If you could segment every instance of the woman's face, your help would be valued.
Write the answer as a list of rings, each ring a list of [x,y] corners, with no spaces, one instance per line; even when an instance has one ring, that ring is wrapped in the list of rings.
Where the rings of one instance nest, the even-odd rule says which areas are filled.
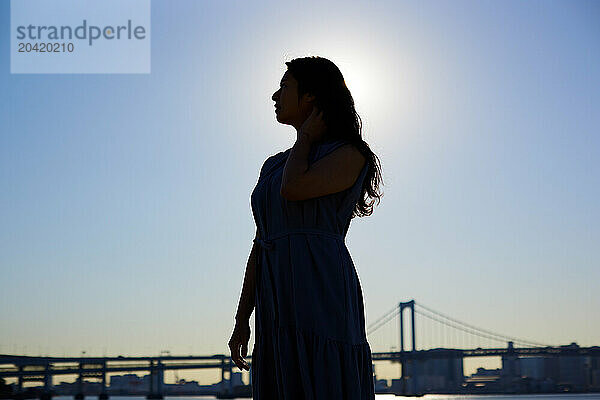
[[[314,97],[306,93],[300,100],[298,99],[297,82],[295,78],[287,70],[284,74],[280,83],[280,88],[273,94],[272,99],[275,103],[275,109],[277,121],[283,124],[293,125],[298,130],[312,111],[312,100]]]

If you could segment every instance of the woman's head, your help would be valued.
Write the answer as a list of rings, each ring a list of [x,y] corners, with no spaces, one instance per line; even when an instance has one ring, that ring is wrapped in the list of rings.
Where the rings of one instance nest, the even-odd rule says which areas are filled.
[[[279,89],[273,94],[272,99],[275,103],[275,109],[277,120],[280,123],[294,126],[298,131],[302,124],[310,114],[312,110],[315,97],[309,93],[299,94],[298,87],[298,82],[288,69],[284,74],[281,80]]]
[[[315,56],[294,59],[285,63],[288,69],[283,76],[280,88],[273,94],[272,99],[275,103],[277,119],[280,123],[291,125],[299,130],[302,124],[310,114],[314,105],[323,112],[323,119],[327,127],[324,140],[344,139],[355,145],[368,160],[369,168],[363,186],[362,195],[352,216],[371,215],[374,201],[379,202],[382,194],[378,193],[378,188],[382,180],[379,160],[362,138],[362,122],[355,108],[352,96],[345,83],[342,73],[334,63],[325,58]],[[367,204],[364,194],[374,199]]]
[[[342,74],[336,65],[329,60],[321,57],[307,57],[295,59],[286,62],[288,69],[283,76],[279,90],[274,93],[272,97],[276,107],[277,120],[282,123],[294,126],[298,130],[304,121],[310,114],[314,105],[323,112],[323,118],[327,128],[326,138],[335,138],[340,136],[340,131],[356,130],[357,118],[354,108],[354,103],[350,92],[346,86]]]

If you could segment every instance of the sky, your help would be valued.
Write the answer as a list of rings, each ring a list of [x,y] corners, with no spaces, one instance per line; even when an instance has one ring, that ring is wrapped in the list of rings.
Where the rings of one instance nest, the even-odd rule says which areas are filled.
[[[245,269],[255,231],[249,200],[264,159],[294,145],[295,128],[277,123],[271,98],[291,58],[318,55],[332,60],[341,69],[363,122],[363,138],[382,161],[384,197],[371,216],[353,219],[346,240],[363,288],[367,326],[402,301],[412,300],[469,324],[506,335],[554,345],[600,345],[600,320],[593,315],[600,306],[600,161],[600,3],[593,1],[346,1],[318,2],[232,1],[152,0],[151,74],[10,74],[10,2],[0,2],[0,259],[3,287],[0,293],[0,354],[67,356],[157,355],[164,349],[175,355],[227,354]],[[397,325],[369,336],[373,352],[398,348]],[[218,380],[220,371],[181,373],[208,383]],[[379,377],[397,377],[398,366],[375,365]],[[484,360],[465,362],[465,374],[473,372]],[[499,366],[499,360],[488,360],[486,366]],[[254,344],[254,316],[249,351]]]

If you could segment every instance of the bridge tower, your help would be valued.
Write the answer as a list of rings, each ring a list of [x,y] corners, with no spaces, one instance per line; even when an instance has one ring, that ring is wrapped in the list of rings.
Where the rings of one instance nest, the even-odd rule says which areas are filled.
[[[399,305],[400,313],[399,311],[400,319],[400,349],[403,353],[404,349],[404,332],[403,313],[404,308],[410,308],[411,312],[411,316],[412,344],[412,351],[416,351],[415,332],[415,309],[414,307],[415,303],[414,299],[407,302],[400,302]]]
[[[414,299],[407,302],[399,302],[400,330],[400,350],[402,355],[405,351],[404,344],[404,327],[403,316],[405,307],[410,309],[411,326],[412,352],[416,351],[415,330],[415,302]],[[414,376],[416,370],[407,364],[412,364],[415,360],[409,360],[403,359],[401,362],[401,394],[414,394],[415,390],[416,376]]]

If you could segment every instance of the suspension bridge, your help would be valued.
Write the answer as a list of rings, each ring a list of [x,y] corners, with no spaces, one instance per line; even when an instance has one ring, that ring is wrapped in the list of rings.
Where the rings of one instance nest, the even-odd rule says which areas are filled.
[[[463,322],[426,306],[411,300],[399,303],[368,326],[367,335],[372,348],[376,348],[380,344],[390,347],[390,351],[374,351],[372,355],[373,361],[385,361],[398,362],[401,367],[399,384],[395,393],[410,395],[414,394],[460,392],[466,385],[464,381],[463,362],[464,357],[483,357],[500,356],[502,363],[502,377],[505,385],[516,382],[521,379],[520,361],[525,359],[545,362],[542,371],[558,382],[572,380],[578,383],[569,386],[588,390],[594,383],[600,390],[600,347],[580,347],[573,343],[566,345],[549,344],[499,333]],[[563,369],[577,369],[581,375],[573,377],[561,372],[560,358],[571,363]],[[595,358],[586,372],[577,366],[584,366],[583,357]],[[584,375],[591,375],[593,367],[597,376],[596,383],[586,380]],[[419,342],[425,344],[418,347]]]
[[[410,338],[413,351],[417,350],[416,337],[417,330],[416,315],[422,317],[419,324],[419,328],[427,342],[428,348],[473,348],[485,346],[505,345],[510,342],[519,347],[553,347],[549,344],[543,344],[535,341],[508,336],[477,327],[458,320],[411,300],[407,302],[401,302],[368,326],[367,334],[371,343],[374,334],[399,319],[399,351],[405,351],[405,344]],[[410,335],[405,336],[405,320],[404,315],[409,312],[410,324]],[[388,343],[394,343],[393,339],[387,338]]]
[[[571,373],[582,357],[596,360],[580,375],[598,376],[598,387],[600,391],[600,347],[580,347],[574,344],[563,346],[552,345],[498,333],[463,322],[411,300],[399,303],[368,326],[367,334],[372,350],[382,341],[391,351],[372,351],[372,361],[398,363],[400,367],[399,376],[391,393],[410,395],[429,393],[466,393],[463,371],[463,358],[468,357],[480,357],[499,356],[502,360],[503,379],[510,384],[520,378],[519,359],[536,357],[549,362],[552,378],[558,380],[575,379],[582,388],[590,388],[590,381],[581,383],[581,379]],[[106,384],[106,375],[124,372],[148,372],[150,377],[146,397],[160,399],[169,392],[164,382],[164,370],[202,369],[221,369],[221,380],[217,397],[225,398],[229,395],[244,392],[233,386],[234,365],[229,355],[220,355],[179,357],[170,356],[148,357],[89,357],[71,358],[0,355],[0,378],[17,378],[16,398],[23,392],[23,383],[36,381],[43,382],[43,391],[39,397],[46,399],[53,397],[52,376],[77,374],[75,399],[84,398],[84,378],[93,378],[101,380],[99,399],[107,399],[109,394],[116,395]],[[566,378],[561,373],[560,358],[569,360],[568,368],[573,377]],[[120,391],[117,395],[128,395]],[[251,365],[251,355],[247,361]]]

